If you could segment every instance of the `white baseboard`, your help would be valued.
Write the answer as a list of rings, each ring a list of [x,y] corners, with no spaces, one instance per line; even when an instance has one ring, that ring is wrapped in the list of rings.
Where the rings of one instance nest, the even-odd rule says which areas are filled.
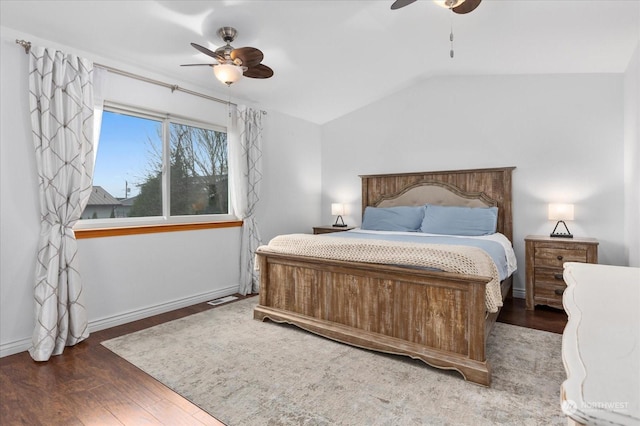
[[[513,297],[516,298],[524,299],[526,294],[524,289],[517,289],[513,288]]]
[[[238,286],[221,289],[217,289],[213,291],[204,293],[173,301],[140,309],[126,313],[100,319],[89,321],[88,327],[90,332],[102,330],[159,314],[182,308],[233,294],[238,291]]]
[[[6,356],[11,355],[25,351],[29,349],[31,345],[31,337],[29,337],[6,343],[0,344],[0,358]]]
[[[116,315],[95,320],[90,320],[88,326],[90,333],[146,318],[163,313],[230,295],[238,292],[238,286],[231,286],[226,288],[220,289],[160,304],[139,309]],[[31,336],[25,338],[5,343],[0,343],[0,358],[28,350],[31,346]]]

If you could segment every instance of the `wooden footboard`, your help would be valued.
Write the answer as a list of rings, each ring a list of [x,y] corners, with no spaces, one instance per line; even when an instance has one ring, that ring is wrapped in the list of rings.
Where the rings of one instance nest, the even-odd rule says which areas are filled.
[[[433,367],[457,370],[469,381],[486,386],[490,386],[491,372],[485,353],[485,344],[490,325],[495,319],[495,315],[487,317],[485,306],[485,287],[491,278],[442,272],[427,271],[386,265],[357,263],[275,254],[259,254],[257,258],[261,276],[259,303],[254,312],[254,319],[289,323],[319,335],[358,347],[420,359]]]

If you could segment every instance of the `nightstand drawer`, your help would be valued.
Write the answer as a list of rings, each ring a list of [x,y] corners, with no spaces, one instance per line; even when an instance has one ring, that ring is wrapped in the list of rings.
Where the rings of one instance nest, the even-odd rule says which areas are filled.
[[[564,291],[566,288],[566,284],[561,281],[558,284],[546,282],[537,282],[535,288],[535,298],[538,303],[561,309],[563,308],[562,300]]]
[[[543,283],[547,283],[551,285],[564,285],[563,274],[563,269],[535,268],[534,275],[534,279],[538,282]]]
[[[587,248],[570,248],[566,249],[560,248],[554,248],[537,245],[535,249],[535,267],[542,266],[561,268],[565,262],[576,262],[587,263]]]

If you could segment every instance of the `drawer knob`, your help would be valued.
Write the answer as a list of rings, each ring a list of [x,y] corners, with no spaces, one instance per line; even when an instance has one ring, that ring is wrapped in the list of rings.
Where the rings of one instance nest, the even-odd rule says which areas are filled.
[[[558,254],[557,259],[561,261],[562,259],[563,261],[563,256],[561,255],[559,255]]]
[[[555,279],[558,280],[563,280],[563,274],[561,273],[555,273],[554,276]]]
[[[554,291],[556,295],[563,295],[564,289],[555,289]]]

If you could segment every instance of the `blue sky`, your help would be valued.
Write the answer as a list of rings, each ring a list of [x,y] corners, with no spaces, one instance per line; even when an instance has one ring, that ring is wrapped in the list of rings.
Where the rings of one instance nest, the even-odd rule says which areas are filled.
[[[115,198],[125,198],[125,181],[130,189],[129,197],[139,194],[137,184],[143,181],[150,167],[151,149],[152,145],[157,146],[160,153],[161,144],[160,133],[162,122],[124,115],[106,111],[103,114],[101,131],[93,182],[93,186],[101,186]]]

